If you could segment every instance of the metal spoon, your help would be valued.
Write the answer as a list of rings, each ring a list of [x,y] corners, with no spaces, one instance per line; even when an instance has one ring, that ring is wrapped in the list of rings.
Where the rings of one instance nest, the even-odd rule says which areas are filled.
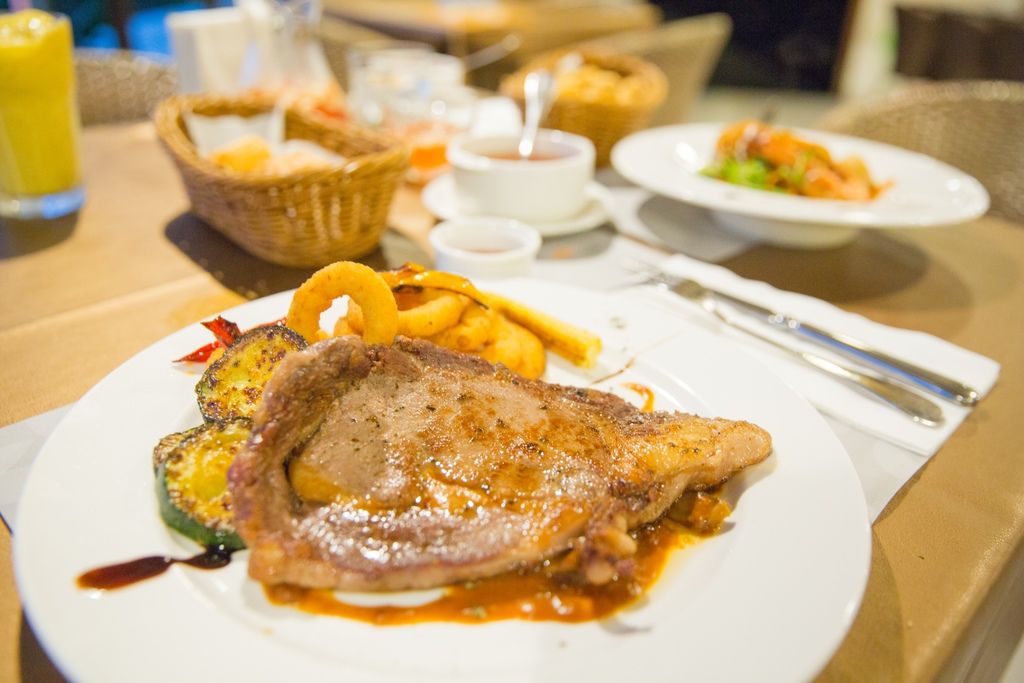
[[[518,147],[520,158],[528,158],[532,155],[541,123],[547,114],[555,98],[555,84],[562,74],[579,68],[583,63],[582,55],[578,52],[572,51],[561,57],[555,65],[553,73],[545,68],[528,73],[524,82],[525,113],[523,130]]]
[[[541,122],[550,104],[554,81],[553,77],[550,71],[543,69],[531,72],[525,77],[524,88],[525,110],[524,125],[518,147],[518,152],[521,158],[529,158],[533,153]]]

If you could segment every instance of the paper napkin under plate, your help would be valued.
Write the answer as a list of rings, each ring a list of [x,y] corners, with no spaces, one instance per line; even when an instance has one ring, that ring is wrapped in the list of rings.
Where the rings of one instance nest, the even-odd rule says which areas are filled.
[[[668,275],[690,278],[710,287],[825,329],[855,337],[891,355],[951,377],[973,387],[983,398],[991,389],[999,375],[1000,365],[991,359],[925,333],[886,326],[844,311],[819,299],[777,289],[763,282],[744,279],[724,268],[677,255],[664,260],[656,266]],[[970,408],[928,395],[943,410],[945,422],[936,428],[913,422],[909,417],[854,387],[805,363],[793,356],[726,326],[695,304],[666,291],[662,298],[668,306],[698,323],[714,329],[757,357],[822,412],[859,429],[926,456],[933,455],[969,413]],[[737,313],[732,318],[791,347],[814,352],[848,365],[853,362],[831,354],[826,350]]]

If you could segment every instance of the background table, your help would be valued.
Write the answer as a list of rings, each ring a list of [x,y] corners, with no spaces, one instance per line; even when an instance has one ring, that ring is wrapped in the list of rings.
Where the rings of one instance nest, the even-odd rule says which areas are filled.
[[[966,226],[942,230],[866,233],[846,247],[824,252],[799,252],[758,246],[724,263],[738,274],[821,298],[884,323],[926,331],[996,359],[1004,366],[999,384],[940,451],[898,495],[874,525],[874,553],[867,595],[850,633],[822,676],[823,680],[959,680],[968,676],[985,681],[996,677],[1024,628],[1021,540],[1024,535],[1024,457],[1016,430],[1024,386],[1024,228],[986,217]],[[85,133],[84,154],[89,200],[79,216],[56,222],[7,224],[0,228],[0,349],[2,353],[0,426],[73,401],[125,359],[167,334],[239,302],[297,286],[311,271],[271,266],[247,255],[187,213],[187,202],[172,166],[161,151],[148,124],[92,128]],[[3,529],[0,540],[0,680],[46,680],[58,677],[21,615],[10,566],[10,535]],[[414,243],[391,231],[367,262],[377,268],[425,256]],[[397,201],[391,222],[409,234],[422,235],[431,222],[408,189]]]

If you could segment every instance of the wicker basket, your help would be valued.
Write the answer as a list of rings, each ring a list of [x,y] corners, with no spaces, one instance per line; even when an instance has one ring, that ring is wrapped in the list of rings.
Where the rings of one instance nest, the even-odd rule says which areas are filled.
[[[174,67],[148,55],[121,50],[77,48],[74,55],[79,109],[83,126],[148,119],[159,101],[174,94],[178,85],[178,77]]]
[[[175,97],[162,101],[155,112],[155,122],[160,139],[178,166],[195,214],[251,254],[273,263],[296,267],[314,267],[367,254],[375,248],[384,229],[392,197],[408,166],[408,150],[394,139],[360,127],[315,121],[292,109],[285,113],[285,137],[309,140],[350,160],[343,168],[299,171],[287,174],[243,174],[225,169],[200,156],[187,134],[184,113],[189,112],[206,116],[234,115],[251,116],[269,111],[274,104],[265,100],[196,95]]]
[[[628,104],[589,102],[564,98],[556,99],[543,123],[544,127],[578,134],[589,138],[595,145],[597,166],[608,165],[612,147],[623,137],[644,127],[665,98],[667,91],[666,77],[657,66],[638,57],[597,48],[578,47],[559,50],[539,56],[502,81],[501,92],[523,106],[523,87],[526,74],[538,68],[553,68],[560,58],[570,52],[577,52],[582,56],[585,63],[641,79],[643,83],[640,98]]]

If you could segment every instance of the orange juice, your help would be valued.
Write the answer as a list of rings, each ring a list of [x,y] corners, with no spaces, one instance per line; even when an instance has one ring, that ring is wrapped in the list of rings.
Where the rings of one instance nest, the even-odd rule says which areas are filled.
[[[410,168],[407,178],[412,183],[426,183],[447,169],[446,149],[448,140],[455,134],[460,132],[460,128],[446,122],[437,120],[426,120],[411,123],[405,126],[390,129],[410,147]]]
[[[80,163],[78,149],[79,122],[75,98],[71,27],[69,19],[36,10],[26,10],[10,14],[0,14],[0,200],[27,200],[75,190],[80,184]]]

